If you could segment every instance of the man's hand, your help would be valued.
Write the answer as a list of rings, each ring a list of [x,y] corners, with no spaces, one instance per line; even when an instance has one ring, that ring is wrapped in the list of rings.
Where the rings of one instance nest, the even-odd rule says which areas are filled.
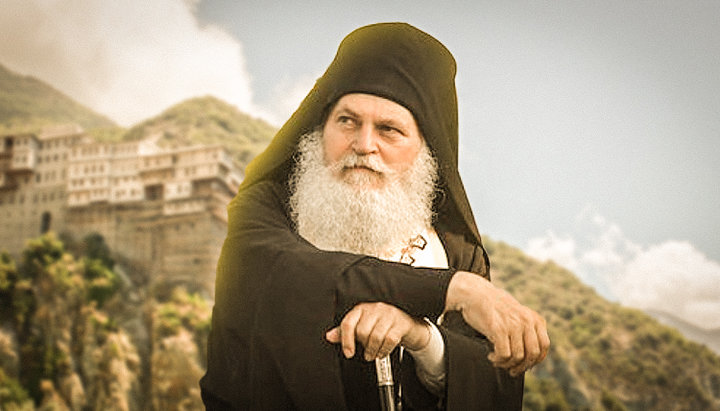
[[[446,310],[459,310],[466,322],[477,331],[485,335],[494,344],[494,351],[487,357],[497,367],[509,369],[511,375],[516,376],[542,361],[546,357],[550,344],[545,321],[538,313],[522,305],[507,292],[494,286],[484,278],[468,272],[458,271],[452,278],[447,291]]]
[[[368,361],[387,356],[399,343],[410,350],[419,350],[426,346],[430,338],[429,325],[422,321],[413,318],[397,307],[379,302],[374,303],[361,303],[357,305],[346,314],[339,326],[329,330],[326,334],[326,339],[332,343],[341,343],[345,358],[351,358],[355,353],[355,341],[359,341],[364,347],[364,358]]]

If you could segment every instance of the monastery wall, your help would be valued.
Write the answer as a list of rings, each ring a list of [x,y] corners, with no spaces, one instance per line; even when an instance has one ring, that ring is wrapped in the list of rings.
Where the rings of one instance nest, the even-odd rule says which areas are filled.
[[[0,248],[15,254],[23,250],[26,239],[51,230],[77,241],[94,232],[101,234],[136,285],[143,286],[159,297],[168,296],[174,286],[181,284],[190,290],[213,296],[216,263],[227,231],[226,207],[241,182],[241,172],[228,153],[220,146],[205,146],[162,149],[147,141],[113,144],[99,144],[87,138],[81,130],[72,128],[38,134],[0,136]]]

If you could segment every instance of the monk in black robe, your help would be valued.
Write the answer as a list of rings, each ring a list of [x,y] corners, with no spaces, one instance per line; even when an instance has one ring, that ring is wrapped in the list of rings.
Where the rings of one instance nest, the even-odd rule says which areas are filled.
[[[489,264],[457,169],[458,135],[454,58],[435,38],[407,24],[388,23],[361,27],[343,40],[331,65],[264,152],[249,165],[240,191],[228,207],[229,229],[218,266],[212,328],[208,344],[208,370],[200,383],[207,409],[371,410],[380,408],[373,359],[392,354],[399,401],[405,409],[492,410],[521,408],[524,371],[545,357],[549,343],[543,318],[489,283]],[[363,200],[378,208],[376,200],[375,189],[392,199],[399,190],[409,194],[398,202],[408,206],[388,208],[366,218]],[[319,184],[304,166],[313,163],[335,189]],[[353,210],[339,226],[331,215]],[[325,212],[337,229],[326,230]],[[428,191],[415,201],[414,191]],[[427,357],[428,346],[440,347]],[[345,198],[334,193],[351,189]],[[405,219],[417,209],[420,217]],[[310,187],[328,196],[315,196]]]

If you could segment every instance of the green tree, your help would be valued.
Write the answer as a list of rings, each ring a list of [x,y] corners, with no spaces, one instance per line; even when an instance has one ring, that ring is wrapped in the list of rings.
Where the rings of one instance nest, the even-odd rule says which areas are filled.
[[[111,268],[106,265],[105,260],[85,257],[83,260],[84,276],[86,283],[86,295],[88,301],[95,301],[98,307],[102,307],[120,288],[122,284],[119,277]]]
[[[104,238],[101,234],[94,232],[84,237],[82,241],[84,254],[87,258],[92,259],[100,260],[105,267],[112,269],[115,265],[115,261],[111,256],[111,251]]]
[[[5,410],[29,410],[33,409],[32,403],[27,392],[17,380],[6,375],[4,371],[0,368],[0,409]]]
[[[6,252],[3,251],[0,255],[0,307],[12,307],[12,298],[18,278],[18,274],[15,263],[11,256]],[[13,318],[13,314],[11,310],[3,309],[0,313],[0,321],[5,321]]]

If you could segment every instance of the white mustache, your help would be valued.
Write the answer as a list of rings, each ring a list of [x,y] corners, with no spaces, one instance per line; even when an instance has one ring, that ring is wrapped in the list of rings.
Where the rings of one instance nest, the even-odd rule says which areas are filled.
[[[336,171],[352,168],[357,168],[359,167],[366,168],[376,173],[383,175],[389,175],[393,173],[393,170],[385,165],[380,159],[375,156],[367,155],[359,155],[355,153],[349,153],[331,166]]]

